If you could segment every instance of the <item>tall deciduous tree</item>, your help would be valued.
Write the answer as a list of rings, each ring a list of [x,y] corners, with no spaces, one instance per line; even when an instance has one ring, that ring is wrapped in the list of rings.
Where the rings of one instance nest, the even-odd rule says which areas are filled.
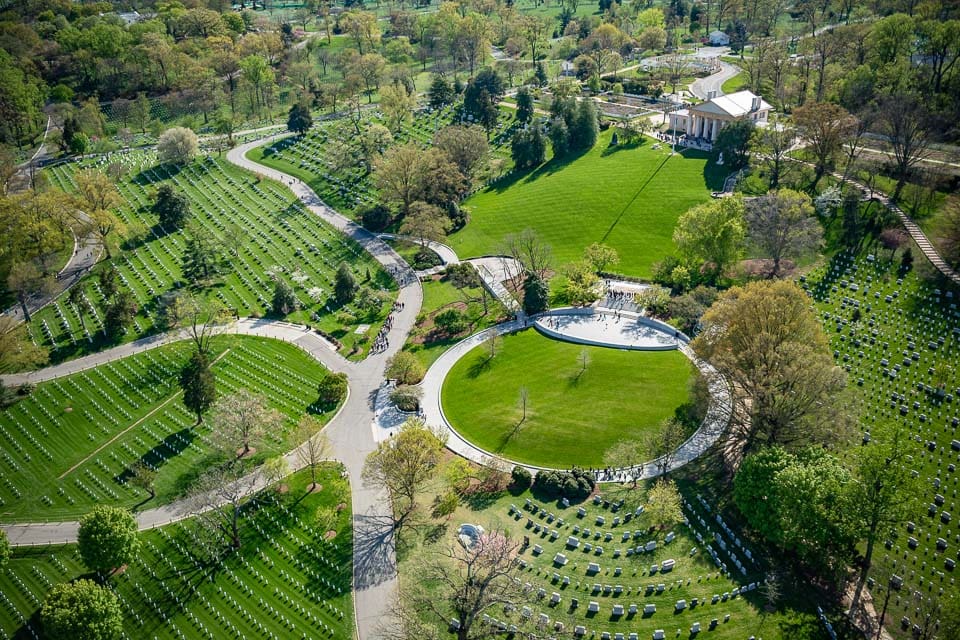
[[[807,145],[815,159],[815,175],[814,188],[826,172],[833,168],[837,156],[856,125],[855,119],[842,107],[832,103],[821,102],[804,105],[794,110],[793,119],[800,137]]]
[[[323,426],[314,416],[308,414],[301,418],[294,433],[294,439],[297,445],[296,454],[301,463],[309,468],[311,476],[311,484],[308,488],[309,492],[315,490],[318,486],[316,480],[316,469],[323,461],[330,457],[332,449],[328,438],[321,430]]]
[[[798,447],[813,443],[828,443],[849,438],[852,420],[850,404],[843,401],[841,394],[846,385],[845,372],[834,364],[827,340],[804,291],[792,282],[762,281],[731,289],[723,293],[702,318],[702,331],[691,344],[697,355],[711,363],[730,383],[738,397],[726,436],[728,447],[724,450],[735,469],[744,452],[765,444]]]
[[[373,179],[383,199],[398,206],[402,215],[406,215],[409,211],[410,206],[417,198],[422,188],[423,165],[422,161],[423,151],[417,144],[411,142],[389,148],[380,158],[374,161]]]
[[[411,204],[409,213],[404,219],[400,227],[401,233],[417,238],[421,245],[426,245],[427,241],[441,242],[445,239],[451,225],[450,219],[436,206],[421,201],[417,201]]]
[[[198,138],[192,130],[184,127],[173,127],[163,132],[158,141],[157,150],[160,163],[184,164],[189,163],[198,152]]]
[[[245,389],[241,389],[229,395],[221,397],[214,405],[211,417],[213,436],[218,447],[224,451],[235,453],[237,457],[242,457],[250,453],[267,433],[274,433],[282,426],[283,417],[279,412],[269,406],[265,397]]]
[[[245,466],[238,461],[232,461],[226,464],[211,467],[202,474],[191,488],[188,498],[189,509],[195,516],[194,521],[199,531],[207,535],[200,539],[200,544],[197,553],[212,559],[219,559],[226,548],[234,550],[241,548],[244,523],[242,512],[245,499],[256,489],[261,475],[256,472],[246,472]]]
[[[649,490],[647,496],[647,503],[645,514],[650,523],[662,530],[668,529],[674,525],[683,521],[683,515],[681,507],[681,498],[675,484],[672,480],[659,479]]]
[[[377,449],[367,457],[362,474],[364,481],[389,490],[393,501],[395,529],[400,529],[415,509],[417,496],[435,475],[435,470],[440,461],[445,442],[442,437],[430,429],[421,420],[413,418],[405,422],[393,437],[378,444]]]
[[[766,167],[769,177],[770,189],[777,189],[789,166],[788,153],[792,148],[796,139],[796,130],[791,126],[773,118],[768,127],[756,127],[751,140],[751,147],[760,158],[760,162]]]
[[[77,537],[78,550],[85,565],[99,574],[104,574],[133,560],[139,548],[137,521],[130,512],[121,508],[103,505],[98,505],[80,519]]]
[[[805,194],[788,189],[784,189],[755,198],[746,204],[746,220],[750,242],[766,257],[772,259],[771,277],[778,277],[782,260],[796,258],[817,248],[823,241],[823,230],[815,216],[815,212],[810,197]]]
[[[702,270],[715,282],[738,259],[742,253],[745,234],[744,205],[742,198],[736,196],[716,200],[696,206],[681,215],[674,230],[673,239],[680,253],[688,263]]]
[[[82,579],[55,585],[46,598],[40,610],[40,618],[45,636],[54,640],[115,640],[121,637],[123,630],[123,610],[118,596],[106,587],[102,587],[91,580]]]
[[[912,94],[894,94],[882,98],[877,113],[877,121],[882,132],[887,136],[892,148],[894,160],[894,172],[897,182],[892,198],[898,199],[915,166],[928,155],[931,133],[928,124],[928,116],[924,101]]]
[[[485,134],[481,128],[476,126],[451,125],[439,130],[434,139],[434,145],[448,156],[457,166],[460,172],[466,177],[470,177],[481,167],[488,157],[489,153],[489,145]]]
[[[750,142],[755,128],[753,122],[749,120],[737,120],[721,129],[713,146],[713,150],[723,155],[724,163],[734,170],[746,167],[749,163]]]
[[[181,371],[179,383],[183,393],[183,400],[184,406],[197,416],[197,425],[203,421],[203,413],[213,405],[217,397],[215,376],[211,368],[207,354],[203,351],[197,350]]]

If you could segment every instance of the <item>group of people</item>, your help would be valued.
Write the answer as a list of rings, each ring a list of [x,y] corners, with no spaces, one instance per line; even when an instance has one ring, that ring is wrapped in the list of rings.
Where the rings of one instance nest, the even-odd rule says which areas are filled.
[[[374,341],[371,351],[372,354],[380,353],[386,350],[389,346],[388,334],[392,326],[394,316],[394,312],[398,311],[403,308],[403,303],[395,302],[390,313],[385,320]]]

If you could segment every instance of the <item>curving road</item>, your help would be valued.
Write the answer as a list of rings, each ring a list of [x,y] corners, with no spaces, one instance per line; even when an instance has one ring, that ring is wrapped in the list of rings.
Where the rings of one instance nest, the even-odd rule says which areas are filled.
[[[696,79],[689,87],[691,93],[702,100],[707,100],[710,92],[716,92],[715,95],[720,96],[724,95],[722,88],[723,83],[727,80],[736,76],[742,70],[737,66],[720,60],[721,70],[714,74],[701,78]]]

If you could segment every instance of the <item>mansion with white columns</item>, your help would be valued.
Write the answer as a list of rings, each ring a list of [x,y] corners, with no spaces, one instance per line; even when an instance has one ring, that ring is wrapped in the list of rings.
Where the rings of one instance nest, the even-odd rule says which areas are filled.
[[[766,126],[772,106],[760,97],[747,90],[717,97],[686,109],[682,109],[669,114],[670,127],[675,133],[690,139],[697,139],[710,143],[715,141],[720,130],[729,123],[738,120],[749,119],[759,126]]]

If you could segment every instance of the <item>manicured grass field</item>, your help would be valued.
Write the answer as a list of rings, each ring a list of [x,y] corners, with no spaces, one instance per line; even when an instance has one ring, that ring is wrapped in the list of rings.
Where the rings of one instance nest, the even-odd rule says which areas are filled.
[[[181,263],[186,241],[184,230],[167,232],[158,226],[156,216],[150,212],[153,190],[166,181],[189,197],[193,219],[225,244],[226,264],[224,276],[210,288],[211,294],[242,316],[267,314],[274,287],[272,277],[284,278],[292,285],[302,309],[289,316],[293,321],[310,321],[342,341],[344,355],[355,346],[367,348],[353,330],[357,324],[371,324],[369,335],[375,335],[390,306],[395,283],[369,254],[306,210],[287,189],[214,158],[198,159],[179,170],[157,165],[155,153],[131,152],[114,157],[128,169],[118,186],[125,200],[118,213],[131,231],[140,233],[143,239],[110,260],[119,272],[119,285],[132,291],[140,309],[123,339],[130,340],[153,332],[163,295],[182,282]],[[103,297],[94,277],[89,276],[77,286],[83,287],[85,302],[75,307],[62,297],[37,314],[29,329],[34,340],[52,348],[51,359],[56,362],[104,347],[105,339],[102,330]],[[332,300],[333,275],[343,260],[352,266],[358,282],[382,291],[386,300],[379,312],[368,316],[348,306],[342,310]],[[49,172],[54,183],[69,191],[74,188],[73,173],[96,165],[94,160],[59,165]]]
[[[692,374],[692,364],[680,352],[634,352],[578,345],[549,339],[532,330],[503,337],[502,350],[491,360],[485,344],[471,351],[455,365],[443,384],[442,401],[446,416],[461,435],[485,450],[519,462],[562,468],[573,466],[602,467],[604,454],[617,441],[634,438],[655,428],[688,401],[688,384]],[[522,388],[528,393],[525,420],[520,397]],[[579,356],[585,352],[590,360],[583,371]]]
[[[201,542],[190,520],[140,534],[141,552],[124,573],[110,579],[110,585],[120,597],[124,613],[124,633],[127,638],[194,638],[208,640],[227,638],[315,638],[348,640],[353,637],[352,572],[352,543],[350,487],[340,475],[339,465],[329,464],[317,474],[322,491],[306,494],[309,472],[302,472],[287,479],[288,491],[283,496],[269,490],[246,504],[242,521],[242,548],[210,563],[200,554]],[[38,613],[47,592],[58,583],[84,576],[85,570],[74,545],[17,549],[6,570],[0,573],[0,638],[38,637],[42,627]],[[325,513],[324,523],[317,523],[317,512]]]
[[[505,235],[531,228],[552,248],[555,268],[579,258],[585,247],[594,242],[606,243],[619,251],[621,262],[610,269],[629,275],[648,277],[653,264],[672,252],[672,234],[678,216],[692,206],[708,200],[710,191],[721,188],[727,170],[708,161],[705,153],[689,151],[673,156],[666,147],[655,151],[649,138],[636,148],[609,148],[612,131],[603,133],[594,149],[572,161],[561,163],[550,162],[530,174],[506,177],[496,184],[475,194],[463,204],[471,211],[470,223],[447,240],[462,258],[499,252]]]
[[[826,266],[806,275],[803,284],[811,293],[835,353],[837,365],[844,367],[861,403],[861,427],[875,440],[888,438],[895,429],[905,429],[911,461],[903,473],[915,472],[927,482],[909,519],[916,524],[912,533],[903,525],[878,542],[870,575],[881,585],[894,573],[904,578],[903,595],[918,590],[925,594],[940,589],[957,594],[958,588],[946,560],[956,559],[958,539],[957,516],[957,489],[960,454],[952,444],[958,440],[960,384],[958,344],[960,337],[960,315],[955,308],[960,297],[958,288],[922,281],[913,270],[903,271],[898,260],[890,262],[890,252],[869,241],[859,252],[842,254]],[[897,621],[915,616],[915,606],[909,597],[891,598],[888,630],[902,638],[910,637]],[[937,538],[945,540],[947,547],[938,551]],[[923,259],[914,249],[918,265]]]
[[[192,343],[184,341],[148,351],[83,372],[37,385],[31,396],[0,412],[0,517],[4,522],[57,520],[77,518],[98,503],[150,509],[180,496],[197,474],[216,460],[209,445],[209,424],[195,426],[196,418],[183,407],[177,379],[182,366],[192,352]],[[333,416],[333,408],[316,406],[318,382],[327,374],[325,368],[297,347],[276,340],[237,336],[220,336],[214,345],[215,371],[220,396],[243,387],[265,395],[271,405],[286,415],[285,428],[290,428],[305,412],[313,411],[322,422]],[[127,483],[125,471],[139,459],[157,469],[156,498],[151,500],[146,492]],[[250,464],[292,448],[282,433],[271,433]]]

